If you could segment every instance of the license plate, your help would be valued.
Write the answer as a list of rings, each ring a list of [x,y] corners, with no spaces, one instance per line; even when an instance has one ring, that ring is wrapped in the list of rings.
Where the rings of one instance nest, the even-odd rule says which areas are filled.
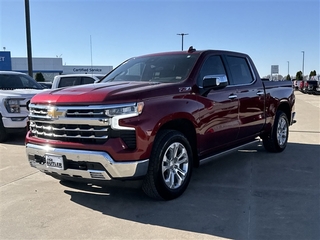
[[[46,162],[46,166],[49,168],[60,169],[64,169],[64,166],[63,157],[58,155],[52,155],[48,154],[46,155],[45,156]]]

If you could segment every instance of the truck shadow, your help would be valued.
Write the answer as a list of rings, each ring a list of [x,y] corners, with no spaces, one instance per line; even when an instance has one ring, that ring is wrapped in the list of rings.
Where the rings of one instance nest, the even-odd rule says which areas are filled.
[[[320,150],[319,145],[312,145],[289,143],[286,150],[278,154],[272,154],[265,151],[261,145],[252,146],[247,149],[236,152],[214,162],[209,163],[194,170],[192,179],[187,190],[180,198],[170,201],[155,201],[146,197],[140,189],[140,183],[115,185],[111,184],[98,185],[67,182],[60,182],[68,188],[64,192],[71,196],[71,201],[82,206],[107,215],[126,220],[180,230],[233,239],[320,239],[319,227],[319,199],[320,195],[319,186],[320,173],[319,168]]]
[[[21,132],[17,133],[13,133],[9,134],[7,139],[3,144],[17,145],[21,145],[20,146],[25,144],[25,139],[26,133],[24,132],[19,133]]]

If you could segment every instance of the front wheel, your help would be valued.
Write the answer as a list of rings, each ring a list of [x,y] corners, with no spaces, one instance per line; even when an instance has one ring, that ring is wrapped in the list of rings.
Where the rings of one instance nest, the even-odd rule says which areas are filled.
[[[185,136],[178,131],[170,130],[165,130],[158,133],[153,148],[149,162],[149,168],[142,187],[143,191],[150,197],[162,200],[170,200],[179,197],[184,192],[188,185],[191,177],[193,161],[191,148],[189,143]]]
[[[288,139],[289,131],[289,122],[287,117],[285,113],[281,111],[277,111],[273,127],[270,134],[266,137],[263,138],[263,144],[266,150],[272,152],[282,152],[286,147]]]

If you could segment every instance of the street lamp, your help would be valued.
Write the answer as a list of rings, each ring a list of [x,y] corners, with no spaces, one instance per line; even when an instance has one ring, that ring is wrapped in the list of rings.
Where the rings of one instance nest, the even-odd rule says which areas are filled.
[[[182,38],[182,48],[181,48],[183,52],[183,40],[185,35],[190,35],[187,33],[181,33],[176,35],[180,35]]]
[[[289,74],[289,61],[287,61],[288,65],[288,76]]]
[[[31,38],[30,21],[30,15],[29,4],[29,0],[25,0],[25,11],[26,25],[26,29],[27,47],[28,65],[28,72],[29,76],[33,77],[32,57],[31,42]]]
[[[302,79],[304,75],[304,59],[305,51],[301,51],[303,55],[302,68]]]

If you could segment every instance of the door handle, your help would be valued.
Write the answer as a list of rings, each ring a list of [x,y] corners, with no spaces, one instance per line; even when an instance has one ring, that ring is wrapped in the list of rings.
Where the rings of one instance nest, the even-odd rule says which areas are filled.
[[[234,94],[230,94],[228,98],[230,99],[234,99],[237,98],[237,95]]]
[[[264,91],[259,90],[256,94],[259,95],[259,96],[264,95]]]

